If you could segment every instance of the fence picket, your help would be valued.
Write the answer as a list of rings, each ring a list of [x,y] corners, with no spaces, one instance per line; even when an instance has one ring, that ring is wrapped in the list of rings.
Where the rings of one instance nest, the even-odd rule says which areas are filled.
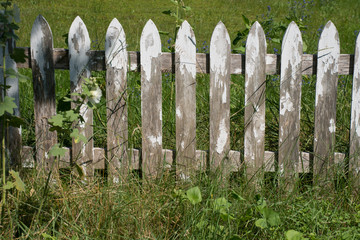
[[[106,93],[107,115],[107,140],[109,175],[112,179],[113,182],[119,182],[119,174],[120,172],[123,179],[127,174],[129,170],[129,161],[127,157],[128,128],[127,107],[126,101],[127,99],[127,79],[128,57],[126,46],[126,42],[125,33],[121,25],[115,17],[110,24],[106,33],[105,48],[105,59],[107,67],[106,76]]]
[[[265,59],[266,55],[266,44],[265,35],[262,28],[258,22],[255,22],[251,28],[247,40],[246,45],[245,68],[245,128],[244,151],[244,159],[246,166],[246,174],[249,181],[256,179],[263,179],[264,160],[265,124],[265,93],[266,77],[265,73],[266,63]]]
[[[360,34],[357,36],[355,52],[354,69],[353,79],[352,94],[351,118],[350,139],[350,147],[349,164],[350,176],[354,181],[354,183],[357,187],[360,186]]]
[[[225,26],[222,22],[219,22],[213,32],[210,43],[210,168],[212,171],[219,170],[226,174],[228,171],[229,166],[230,136],[230,62],[231,44],[229,35]]]
[[[35,129],[36,141],[36,155],[38,167],[42,169],[43,168],[48,171],[52,169],[54,158],[49,156],[48,155],[49,150],[57,141],[57,133],[49,131],[50,126],[47,119],[56,114],[55,87],[55,83],[53,57],[53,39],[50,27],[44,17],[40,15],[36,19],[32,27],[30,43],[31,47],[32,70],[33,76],[34,102]]]
[[[334,24],[330,20],[325,26],[320,38],[318,48],[318,57],[316,90],[315,107],[314,143],[314,180],[319,182],[319,184],[323,183],[330,174],[329,169],[334,163],[335,132],[336,126],[336,105],[337,93],[338,71],[338,65],[340,53],[339,38],[337,30]]]
[[[17,166],[21,167],[21,148],[22,144],[21,133],[21,129],[19,128],[11,126],[7,128],[5,135],[6,141],[6,148],[9,154],[8,156],[10,159],[10,166]],[[3,57],[5,53],[5,67],[8,71],[8,69],[12,69],[17,73],[17,63],[10,57],[9,50],[12,51],[15,47],[15,41],[12,39],[6,43],[5,50],[4,54],[2,49],[4,48],[0,47],[0,84],[4,84],[3,79],[4,75],[3,68]],[[13,113],[15,116],[20,117],[19,100],[19,82],[18,78],[14,77],[7,76],[6,81],[6,85],[10,87],[7,91],[7,95],[15,99],[14,101],[17,106]],[[0,121],[0,126],[2,130],[2,123],[4,122]],[[4,90],[0,87],[1,92]]]
[[[86,27],[81,18],[77,16],[70,27],[68,39],[69,51],[70,88],[71,93],[82,93],[82,86],[83,78],[90,78],[90,58],[89,54],[90,48],[90,38]],[[78,127],[79,133],[85,136],[88,141],[86,144],[82,142],[76,142],[73,138],[72,147],[72,161],[80,165],[83,171],[86,176],[93,176],[93,168],[92,163],[94,158],[93,151],[93,111],[84,102],[81,106],[80,112],[85,122],[80,122]],[[76,109],[77,104],[72,102],[71,107]],[[76,95],[71,97],[76,101]]]
[[[162,151],[162,82],[160,58],[161,58],[161,42],[158,30],[152,20],[149,20],[146,24],[143,30],[140,41],[141,67],[141,102],[142,124],[142,164],[144,176],[149,177],[155,177],[159,175],[163,166]]]
[[[283,39],[282,47],[281,62],[280,96],[279,138],[279,152],[278,157],[279,162],[280,176],[284,178],[285,184],[289,185],[291,189],[294,182],[294,176],[299,164],[300,153],[299,151],[300,123],[301,95],[302,71],[301,73],[302,63],[302,52],[303,54],[301,33],[295,22],[291,22],[288,27]]]
[[[184,21],[178,31],[175,46],[175,71],[176,75],[175,79],[176,89],[176,163],[177,175],[182,179],[186,179],[195,171],[196,159],[196,41],[194,33],[191,27],[187,21]]]

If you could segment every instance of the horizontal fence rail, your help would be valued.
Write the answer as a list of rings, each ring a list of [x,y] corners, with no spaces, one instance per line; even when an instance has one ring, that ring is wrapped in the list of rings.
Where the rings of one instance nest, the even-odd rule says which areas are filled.
[[[107,150],[93,147],[93,111],[84,104],[79,107],[83,120],[77,128],[89,141],[85,144],[73,141],[71,148],[65,148],[66,154],[59,161],[59,168],[69,167],[71,162],[76,161],[87,176],[92,176],[95,169],[107,169],[112,181],[118,182],[133,170],[140,169],[146,178],[160,176],[164,169],[175,169],[179,179],[187,179],[196,171],[219,171],[224,178],[232,172],[244,171],[246,178],[257,185],[261,183],[265,172],[277,172],[281,183],[292,189],[299,173],[312,173],[316,184],[324,184],[334,177],[334,168],[338,165],[344,165],[348,154],[349,174],[359,185],[360,163],[359,151],[360,147],[360,59],[360,41],[358,36],[355,54],[340,54],[340,45],[337,29],[331,21],[327,23],[320,37],[317,55],[303,54],[303,43],[300,30],[294,22],[290,24],[283,38],[281,55],[267,54],[267,46],[264,31],[258,22],[254,23],[249,32],[245,54],[231,54],[231,41],[225,25],[221,22],[215,27],[210,44],[210,54],[196,53],[196,38],[191,26],[185,21],[178,31],[174,53],[162,53],[159,33],[154,23],[149,19],[140,37],[140,52],[127,52],[126,47],[126,36],[120,23],[114,18],[106,32],[105,51],[91,51],[88,30],[79,16],[74,20],[69,31],[69,50],[53,48],[51,28],[41,14],[34,23],[31,35],[31,48],[24,48],[27,59],[25,63],[17,63],[17,68],[31,68],[33,73],[36,144],[35,150],[23,145],[21,153],[24,167],[40,166],[48,169],[54,161],[48,154],[50,147],[57,142],[57,134],[49,131],[49,125],[46,120],[56,113],[54,69],[70,69],[71,93],[81,93],[83,78],[89,78],[92,70],[106,71],[107,143]],[[333,152],[335,147],[337,83],[339,75],[353,75],[353,89],[350,131],[349,154]],[[300,119],[302,74],[317,76],[315,99],[314,148],[312,153],[300,152]],[[279,130],[278,153],[270,152],[265,150],[265,105],[266,75],[280,74]],[[141,71],[141,93],[142,149],[128,149],[127,71]],[[238,97],[245,100],[243,152],[230,149],[230,74],[245,74],[245,95]],[[200,73],[210,74],[210,128],[209,151],[201,151],[196,149],[196,76]],[[176,150],[163,149],[162,134],[162,72],[175,72]],[[72,109],[78,106],[72,102]],[[19,99],[18,93],[12,96]],[[20,141],[18,136],[13,141]]]

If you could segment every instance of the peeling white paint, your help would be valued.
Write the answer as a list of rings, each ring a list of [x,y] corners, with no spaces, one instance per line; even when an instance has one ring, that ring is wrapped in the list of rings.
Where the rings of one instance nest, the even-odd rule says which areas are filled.
[[[182,150],[186,148],[185,147],[184,141],[181,141],[181,148]]]
[[[359,34],[356,41],[355,58],[354,68],[353,83],[352,98],[351,109],[352,107],[351,116],[351,136],[352,138],[356,132],[357,137],[360,137],[360,65],[360,36]]]
[[[118,20],[114,18],[107,29],[105,43],[105,57],[106,65],[114,68],[121,69],[127,69],[128,65],[128,56],[126,48],[126,40],[125,33],[121,25]]]
[[[176,114],[179,119],[182,119],[182,114],[180,108],[180,107],[179,105],[176,109]]]
[[[231,44],[229,35],[225,26],[221,21],[220,23],[218,23],[213,32],[210,43],[210,67],[212,72],[216,73],[215,76],[219,74],[223,76],[227,75],[228,67],[226,59],[227,61],[227,54],[230,53],[230,46]],[[219,81],[219,80],[216,76],[215,79],[215,84],[217,85]]]
[[[223,119],[220,121],[219,130],[219,136],[217,140],[216,147],[216,152],[220,154],[223,153],[225,145],[226,145],[228,137],[228,133],[225,122],[225,119]]]
[[[88,115],[87,117],[88,110],[88,106],[86,104],[82,104],[80,107],[80,114],[83,118],[84,122],[79,121],[81,122],[79,122],[79,127],[83,129],[85,128],[85,125],[88,121]]]
[[[42,16],[38,16],[35,21],[32,28],[31,33],[30,46],[31,44],[31,55],[32,59],[36,60],[37,64],[39,68],[42,79],[44,85],[44,81],[46,78],[45,70],[46,66],[49,67],[46,64],[44,57],[43,58],[46,49],[44,47],[44,41],[46,41],[49,36],[45,36],[42,27],[43,23],[44,23],[48,26],[48,23],[46,21]],[[46,91],[49,89],[46,87],[44,87],[44,91]],[[48,27],[50,29],[48,29],[51,34],[51,29]]]
[[[88,52],[90,51],[90,40],[89,36],[88,31],[84,23],[78,15],[73,22],[70,28],[69,33],[69,38],[68,42],[69,48],[69,54],[70,58],[69,62],[70,74],[70,79],[74,86],[77,86],[80,75],[82,75],[84,70],[87,77],[91,76],[90,75],[89,66],[89,56]],[[74,49],[77,45],[80,49]]]
[[[284,175],[284,166],[282,162],[279,167],[279,172],[281,177],[285,176]]]
[[[316,96],[315,105],[317,106],[320,97],[324,95],[326,90],[323,88],[329,84],[337,84],[335,83],[327,83],[329,80],[326,78],[324,78],[325,73],[329,71],[331,75],[338,73],[340,52],[339,41],[338,33],[336,28],[333,23],[329,21],[326,25],[322,33],[319,41],[318,50],[318,60],[317,75],[316,92]]]
[[[159,34],[157,29],[155,25],[152,20],[149,20],[146,24],[143,30],[140,41],[140,52],[141,64],[146,81],[150,81],[151,77],[152,63],[152,58],[155,58],[160,57],[161,53],[161,42]]]
[[[259,31],[262,30],[261,25],[257,22],[256,21],[250,30],[247,40],[246,45],[246,63],[245,67],[246,73],[249,77],[254,75],[257,69],[258,59],[257,59],[260,53],[259,50]],[[250,57],[250,59],[247,58]],[[250,54],[247,53],[252,53]]]
[[[336,127],[334,119],[330,119],[329,123],[330,127],[329,125],[329,131],[330,133],[334,133],[336,131]]]
[[[222,102],[224,105],[227,101],[227,88],[225,84],[224,87],[222,95]]]
[[[113,177],[113,183],[118,184],[119,182],[119,177]]]
[[[191,27],[187,21],[184,21],[181,26],[178,32],[175,47],[175,52],[179,54],[179,69],[181,74],[183,75],[187,72],[190,73],[193,78],[197,77],[196,76],[196,39]]]
[[[280,100],[280,114],[283,115],[284,115],[286,111],[291,112],[295,110],[295,107],[294,109],[292,99],[291,97],[289,93],[290,92],[286,92],[285,96],[282,96]]]
[[[162,143],[162,135],[158,135],[160,136],[148,136],[148,139],[151,143],[154,148],[156,145],[161,145]]]

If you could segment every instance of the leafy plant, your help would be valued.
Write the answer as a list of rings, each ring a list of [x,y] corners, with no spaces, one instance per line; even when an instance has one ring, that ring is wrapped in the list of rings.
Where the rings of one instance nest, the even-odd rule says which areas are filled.
[[[6,58],[10,56],[20,61],[24,58],[20,51],[12,51],[12,41],[18,39],[17,35],[13,32],[19,28],[17,24],[20,20],[19,13],[19,9],[16,5],[12,5],[11,1],[7,0],[6,2],[0,2],[1,6],[3,9],[0,13],[0,20],[1,24],[0,27],[1,31],[0,40],[0,45],[2,52],[2,71],[3,73],[0,86],[2,91],[1,93],[0,108],[0,116],[2,124],[1,135],[1,149],[2,171],[2,181],[3,185],[2,190],[2,199],[0,205],[0,217],[2,217],[2,212],[3,208],[6,204],[6,190],[16,187],[17,190],[24,191],[25,187],[18,173],[12,170],[9,172],[15,180],[14,182],[7,182],[6,177],[7,156],[6,155],[6,139],[7,131],[9,126],[18,127],[23,123],[22,119],[14,115],[14,110],[17,106],[13,98],[8,96],[8,89],[11,87],[7,85],[7,78],[15,77],[21,80],[26,79],[26,78],[12,69],[7,69],[6,62]]]

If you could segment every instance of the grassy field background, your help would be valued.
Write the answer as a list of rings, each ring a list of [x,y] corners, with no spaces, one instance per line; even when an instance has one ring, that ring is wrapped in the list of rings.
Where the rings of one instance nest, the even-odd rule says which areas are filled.
[[[87,182],[72,175],[50,185],[35,169],[21,172],[27,190],[23,193],[10,190],[6,216],[0,220],[0,239],[101,239],[299,239],[360,239],[360,207],[359,190],[343,184],[344,174],[339,172],[339,181],[335,181],[336,189],[325,189],[309,186],[305,174],[294,192],[289,193],[287,189],[277,187],[273,177],[266,178],[261,189],[252,188],[238,176],[222,186],[216,179],[204,174],[193,176],[189,182],[176,182],[171,174],[165,175],[156,182],[144,182],[133,176],[117,186],[110,185],[101,177]],[[303,30],[303,38],[308,45],[307,53],[316,53],[317,44],[322,28],[328,20],[332,20],[339,31],[341,48],[341,53],[353,54],[355,46],[355,40],[360,28],[360,0],[275,1],[255,0],[189,0],[184,2],[193,9],[183,18],[189,21],[195,31],[199,52],[207,52],[212,32],[218,21],[224,21],[232,40],[246,27],[241,14],[268,25],[264,28],[268,34],[269,53],[279,52],[280,45],[271,42],[270,37],[282,38],[274,27],[287,24],[286,16],[294,19],[306,26]],[[64,0],[15,0],[21,11],[21,19],[18,46],[29,46],[31,27],[37,15],[42,14],[50,24],[54,37],[54,46],[67,48],[63,35],[67,33],[74,18],[79,15],[85,23],[89,31],[93,49],[103,49],[105,33],[110,22],[115,16],[125,29],[129,50],[139,50],[139,42],[143,26],[150,17],[160,30],[171,33],[161,36],[164,49],[171,46],[175,28],[174,19],[161,12],[170,9],[175,10],[170,0],[101,1],[97,0],[80,1]],[[352,76],[339,76],[336,133],[336,151],[348,153]],[[244,76],[235,74],[231,79],[231,149],[243,151]],[[278,151],[279,76],[266,76],[266,150]],[[300,139],[302,151],[312,152],[315,90],[316,77],[304,75],[302,89],[301,134]],[[209,149],[209,75],[199,74],[197,78],[197,149]],[[130,147],[141,148],[141,134],[140,73],[128,73],[129,136]],[[174,75],[163,73],[163,148],[175,149],[175,111]],[[32,81],[20,84],[21,114],[27,123],[22,132],[24,145],[34,146],[35,141],[34,130]],[[56,70],[56,88],[58,111],[64,109],[61,99],[68,94],[70,86],[68,70]],[[106,147],[106,131],[96,118],[94,136],[96,146]],[[104,95],[105,91],[105,72],[92,72],[98,78]],[[106,122],[104,98],[98,106],[102,122]],[[288,238],[289,230],[297,230],[299,238]],[[20,72],[31,77],[31,70],[21,68]],[[62,139],[65,145],[70,146],[70,139]],[[203,196],[199,202],[189,196],[195,196],[199,201],[199,195]]]

